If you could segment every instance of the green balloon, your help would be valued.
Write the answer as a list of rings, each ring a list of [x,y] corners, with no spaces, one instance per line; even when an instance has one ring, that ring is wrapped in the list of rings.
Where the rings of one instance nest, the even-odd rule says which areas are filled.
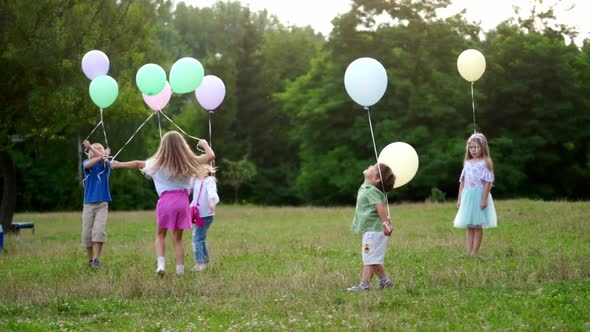
[[[118,85],[116,81],[111,77],[107,75],[102,75],[93,79],[89,87],[89,93],[92,100],[98,107],[104,109],[110,106],[116,99],[118,95]]]
[[[169,83],[172,90],[176,93],[187,93],[195,91],[202,81],[204,76],[204,69],[201,63],[196,59],[189,57],[185,57],[175,62],[170,71]]]
[[[150,96],[154,96],[160,93],[163,89],[165,85],[166,81],[166,73],[159,65],[150,63],[143,66],[139,69],[136,75],[136,83],[140,91],[144,94]]]

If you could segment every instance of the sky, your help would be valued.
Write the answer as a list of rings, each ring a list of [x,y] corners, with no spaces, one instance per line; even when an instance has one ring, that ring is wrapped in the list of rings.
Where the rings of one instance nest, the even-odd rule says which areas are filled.
[[[276,15],[282,23],[288,25],[305,26],[309,25],[325,35],[329,35],[332,28],[331,20],[336,16],[349,11],[351,2],[347,0],[239,0],[245,6],[249,6],[251,10],[257,11],[265,9],[271,14]],[[514,15],[513,5],[519,5],[525,11],[531,8],[532,1],[528,0],[454,0],[452,5],[448,9],[449,15],[458,12],[463,8],[467,9],[466,17],[470,21],[481,22],[482,28],[486,31],[493,28],[500,22]],[[579,46],[584,38],[590,38],[590,19],[586,18],[590,12],[590,0],[562,0],[556,11],[558,22],[565,23],[577,27],[581,35],[575,40]],[[199,7],[208,7],[219,0],[176,0],[177,3],[182,1],[189,5]],[[572,4],[576,4],[575,9],[568,11],[562,10]],[[555,2],[551,0],[545,0],[546,5]]]

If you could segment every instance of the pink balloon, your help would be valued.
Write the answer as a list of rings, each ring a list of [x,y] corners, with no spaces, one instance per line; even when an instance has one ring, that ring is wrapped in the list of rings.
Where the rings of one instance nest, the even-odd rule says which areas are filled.
[[[222,80],[216,76],[212,75],[208,75],[203,78],[201,83],[195,91],[196,98],[200,105],[205,109],[209,111],[213,111],[223,102],[225,95],[225,86]]]
[[[168,82],[166,82],[164,87],[162,91],[156,95],[150,96],[146,94],[142,94],[145,102],[151,109],[155,111],[159,111],[163,109],[167,105],[170,100],[172,95],[172,91],[170,86]]]
[[[85,54],[82,60],[82,69],[84,73],[90,80],[94,80],[96,77],[107,74],[110,66],[109,60],[105,53],[99,50],[92,50]]]

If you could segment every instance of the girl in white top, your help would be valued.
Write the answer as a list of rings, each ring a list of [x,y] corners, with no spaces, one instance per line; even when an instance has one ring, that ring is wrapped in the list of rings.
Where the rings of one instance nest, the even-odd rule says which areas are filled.
[[[191,178],[204,178],[207,174],[206,164],[215,158],[215,154],[205,140],[199,140],[197,146],[204,149],[205,154],[197,156],[192,151],[183,137],[177,131],[170,131],[162,137],[158,150],[154,156],[145,161],[140,160],[125,162],[112,161],[113,167],[126,168],[138,168],[145,174],[153,179],[159,198],[156,209],[157,219],[157,232],[156,243],[157,265],[156,275],[164,276],[165,266],[165,240],[168,229],[173,233],[172,237],[176,256],[176,273],[181,276],[184,272],[184,248],[182,242],[182,236],[183,230],[192,228],[191,215],[188,196],[191,191]]]
[[[203,179],[196,179],[193,188],[193,199],[191,203],[191,209],[198,209],[198,214],[201,220],[197,223],[193,230],[192,239],[194,255],[196,266],[191,270],[196,271],[202,271],[208,268],[209,260],[209,253],[206,241],[207,232],[212,223],[214,218],[216,205],[220,201],[217,190],[215,174],[215,169],[211,167],[207,177]]]

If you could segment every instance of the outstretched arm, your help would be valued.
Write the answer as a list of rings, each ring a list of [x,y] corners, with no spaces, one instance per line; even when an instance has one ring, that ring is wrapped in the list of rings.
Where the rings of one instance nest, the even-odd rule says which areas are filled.
[[[201,164],[205,164],[215,159],[215,154],[214,152],[206,140],[199,140],[197,144],[197,146],[202,148],[205,152],[206,153],[198,156],[197,155],[198,160]]]
[[[97,157],[91,158],[90,157],[88,162],[84,164],[85,169],[89,169],[98,163],[98,162],[105,161],[107,160],[107,156],[99,156]]]
[[[139,160],[125,162],[121,162],[114,160],[111,162],[112,168],[116,168],[137,169],[141,169],[145,168],[145,161]]]

